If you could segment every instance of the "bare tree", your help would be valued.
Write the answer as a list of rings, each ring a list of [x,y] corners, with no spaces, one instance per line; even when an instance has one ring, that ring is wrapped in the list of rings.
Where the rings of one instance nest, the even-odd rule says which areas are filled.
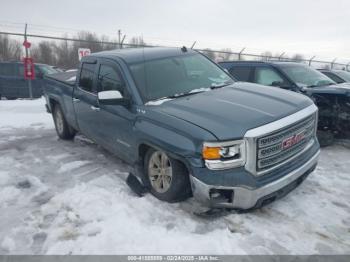
[[[57,64],[56,52],[56,43],[52,41],[51,42],[47,41],[42,41],[37,45],[32,47],[31,54],[35,62],[49,64],[49,65],[53,65]]]
[[[143,37],[132,37],[128,42],[129,45],[130,43],[130,47],[141,47],[146,45],[146,42],[144,42]]]
[[[202,53],[212,60],[215,61],[216,57],[216,56],[215,52],[208,48],[206,50],[205,48],[202,52]]]
[[[4,61],[11,60],[20,60],[21,58],[22,52],[22,48],[21,43],[15,40],[11,39],[6,35],[0,35],[0,60]]]
[[[235,55],[231,54],[232,52],[233,51],[229,48],[225,48],[220,50],[222,52],[218,52],[218,58],[220,58],[220,60],[226,61],[230,60],[231,57]]]
[[[291,57],[291,61],[298,62],[302,62],[304,59],[303,55],[299,54],[295,54],[295,55]]]
[[[270,60],[272,56],[272,52],[268,51],[264,51],[266,52],[261,53],[261,60],[264,61],[268,61]]]

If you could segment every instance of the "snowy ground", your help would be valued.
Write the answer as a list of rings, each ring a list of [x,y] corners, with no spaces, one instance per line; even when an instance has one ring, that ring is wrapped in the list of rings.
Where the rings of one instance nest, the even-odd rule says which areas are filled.
[[[44,99],[30,101],[0,101],[0,254],[199,254],[339,254],[350,253],[350,150],[338,145],[322,150],[319,167],[302,185],[286,197],[260,210],[246,214],[231,213],[217,218],[203,219],[192,214],[191,209],[196,203],[192,200],[179,204],[170,204],[161,202],[149,195],[142,198],[135,197],[124,182],[128,167],[102,149],[80,135],[72,142],[61,141],[56,136],[51,117],[44,109]]]

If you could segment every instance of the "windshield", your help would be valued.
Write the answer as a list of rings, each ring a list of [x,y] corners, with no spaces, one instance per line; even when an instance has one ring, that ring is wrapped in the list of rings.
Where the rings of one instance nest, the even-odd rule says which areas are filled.
[[[336,71],[337,76],[338,75],[346,81],[346,82],[350,82],[350,72],[342,71]]]
[[[280,67],[283,72],[300,87],[315,87],[324,86],[328,85],[335,84],[335,82],[320,72],[310,67],[300,64],[301,65],[296,65],[292,64],[294,65],[284,65]]]
[[[209,90],[216,87],[230,84],[234,82],[230,76],[223,70],[201,54],[190,54],[178,56],[158,59],[130,65],[130,69],[139,90],[145,102],[153,100],[185,94],[194,93]]]

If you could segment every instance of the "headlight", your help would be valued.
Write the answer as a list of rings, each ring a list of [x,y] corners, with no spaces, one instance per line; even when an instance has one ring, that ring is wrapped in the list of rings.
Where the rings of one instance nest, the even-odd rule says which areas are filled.
[[[218,142],[205,142],[203,145],[202,156],[205,161],[206,166],[210,169],[226,169],[245,165],[246,157],[246,146],[244,140],[236,140],[238,141]]]

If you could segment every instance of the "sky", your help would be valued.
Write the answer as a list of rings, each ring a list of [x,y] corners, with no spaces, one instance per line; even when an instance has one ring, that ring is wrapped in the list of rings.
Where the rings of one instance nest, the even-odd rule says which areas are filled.
[[[259,54],[265,51],[270,51],[274,54],[285,52],[289,56],[298,53],[303,54],[306,59],[315,55],[317,59],[332,60],[336,57],[338,62],[350,62],[350,0],[212,0],[100,0],[96,1],[82,0],[61,0],[57,1],[43,0],[0,0],[0,31],[23,32],[23,22],[29,23],[28,32],[53,35],[72,34],[80,30],[87,30],[117,38],[118,28],[126,35],[126,41],[133,36],[142,36],[147,43],[172,46],[191,46],[193,42],[197,40],[196,47],[217,49],[230,48],[234,51],[239,51],[245,47],[245,52]]]

